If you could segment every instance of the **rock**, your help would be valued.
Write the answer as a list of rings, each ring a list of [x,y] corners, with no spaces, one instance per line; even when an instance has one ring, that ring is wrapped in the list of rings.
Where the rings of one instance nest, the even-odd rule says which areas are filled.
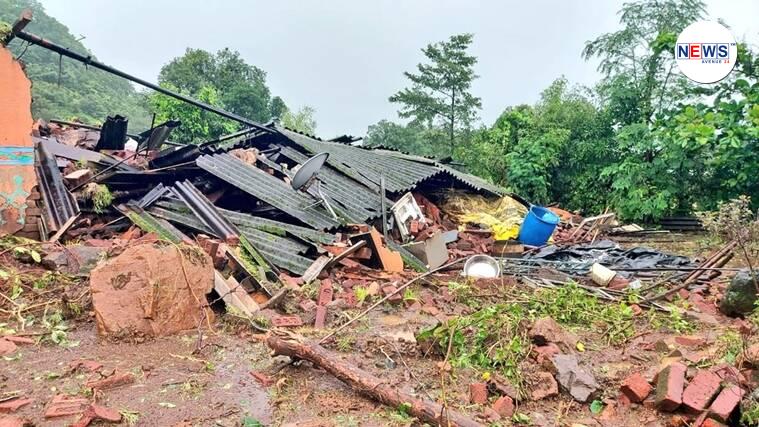
[[[655,405],[659,410],[671,412],[678,408],[682,403],[682,398],[685,382],[685,374],[687,370],[686,366],[678,362],[674,362],[667,366],[658,373],[655,400]]]
[[[206,302],[205,296],[214,286],[214,270],[210,257],[198,248],[184,245],[176,246],[165,246],[143,243],[128,248],[121,254],[100,265],[91,272],[90,283],[93,303],[99,334],[112,336],[131,335],[161,336],[196,328],[205,318],[212,322],[213,314],[209,308],[201,308]]]
[[[748,270],[742,270],[735,275],[728,286],[720,302],[719,309],[725,314],[730,316],[749,313],[754,309],[757,297],[755,284]],[[759,276],[755,279],[759,280]]]
[[[515,408],[513,400],[507,396],[502,396],[496,400],[492,406],[492,409],[502,417],[502,418],[509,419],[512,417]]]
[[[730,385],[722,390],[709,407],[709,411],[714,418],[724,423],[726,423],[731,414],[740,403],[745,393],[743,389],[736,385]]]
[[[519,393],[517,389],[512,384],[509,379],[497,373],[492,373],[490,381],[490,390],[497,393],[501,395],[510,397],[514,401],[519,400]]]
[[[539,372],[536,376],[535,381],[532,382],[531,393],[531,399],[534,401],[538,401],[548,397],[556,396],[559,393],[558,384],[552,374],[548,372]]]
[[[583,403],[588,401],[594,393],[598,390],[599,386],[592,374],[579,367],[576,356],[572,355],[555,355],[552,360],[554,369],[556,370],[558,382],[564,389],[568,391],[573,398],[579,402]]]
[[[721,386],[721,380],[719,376],[714,373],[703,370],[699,370],[683,392],[683,405],[695,412],[700,412],[707,408],[710,403],[720,390]]]
[[[106,254],[107,249],[100,247],[77,245],[67,246],[59,250],[50,251],[43,257],[41,264],[48,269],[72,275],[77,275],[86,276]]]
[[[529,335],[533,342],[538,346],[545,346],[549,343],[554,343],[560,346],[564,352],[573,352],[578,340],[576,336],[566,331],[553,319],[549,317],[544,317],[536,320],[529,331]]]
[[[470,403],[474,404],[483,405],[488,402],[488,397],[487,384],[483,382],[479,382],[475,383],[472,383],[469,385]]]
[[[646,379],[641,374],[636,372],[625,379],[621,386],[621,391],[629,398],[631,402],[639,403],[646,399],[651,392],[652,388]]]

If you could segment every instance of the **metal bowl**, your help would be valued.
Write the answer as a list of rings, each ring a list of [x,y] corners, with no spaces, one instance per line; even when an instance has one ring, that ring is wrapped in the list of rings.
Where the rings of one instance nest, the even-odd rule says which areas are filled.
[[[483,278],[494,278],[500,276],[500,265],[498,261],[492,257],[480,254],[470,257],[465,263],[463,269],[463,275],[468,277]]]

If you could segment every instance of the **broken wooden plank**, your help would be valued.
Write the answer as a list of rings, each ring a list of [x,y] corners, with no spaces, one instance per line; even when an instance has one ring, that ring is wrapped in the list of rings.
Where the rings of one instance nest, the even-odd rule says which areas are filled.
[[[232,277],[226,279],[217,271],[214,272],[214,289],[228,307],[232,307],[244,316],[250,317],[259,310],[259,306],[238,282]]]

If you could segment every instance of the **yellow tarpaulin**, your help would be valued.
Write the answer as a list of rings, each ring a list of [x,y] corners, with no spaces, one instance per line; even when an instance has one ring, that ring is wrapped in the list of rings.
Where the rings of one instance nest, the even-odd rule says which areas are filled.
[[[517,238],[522,221],[527,212],[526,208],[520,203],[508,196],[493,200],[489,200],[482,196],[458,194],[448,198],[442,209],[447,213],[452,216],[460,223],[470,223],[481,224],[490,228],[496,240],[509,240]]]

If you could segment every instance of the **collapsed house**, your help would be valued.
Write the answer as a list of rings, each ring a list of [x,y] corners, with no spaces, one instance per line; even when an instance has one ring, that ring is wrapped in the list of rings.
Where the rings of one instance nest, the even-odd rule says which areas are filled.
[[[10,101],[0,113],[0,231],[45,242],[71,241],[87,249],[93,265],[76,260],[68,265],[70,247],[51,263],[89,277],[97,328],[102,335],[118,335],[125,331],[159,336],[193,328],[214,317],[210,305],[223,301],[224,309],[249,319],[262,314],[273,326],[266,343],[278,354],[309,360],[333,373],[346,370],[320,346],[304,346],[279,329],[307,325],[324,330],[337,300],[356,309],[358,289],[373,293],[375,303],[319,340],[321,344],[383,302],[402,302],[401,292],[416,281],[445,269],[472,277],[517,277],[533,288],[554,288],[571,282],[598,299],[625,303],[629,291],[644,291],[636,307],[667,311],[660,301],[682,290],[703,287],[717,276],[732,256],[734,241],[699,265],[689,259],[642,248],[623,249],[603,236],[646,233],[635,225],[619,226],[610,212],[586,218],[553,206],[549,211],[562,221],[549,230],[552,241],[531,245],[520,239],[520,228],[533,205],[502,188],[436,160],[382,148],[361,147],[350,136],[324,140],[286,128],[276,122],[259,124],[160,88],[154,89],[240,122],[245,129],[198,145],[171,142],[172,130],[183,124],[171,120],[138,134],[128,133],[128,117],[109,116],[101,127],[57,120],[32,122],[29,110],[29,82],[8,51],[0,48],[0,68],[11,79],[0,82]],[[342,380],[393,407],[411,404],[414,414],[431,422],[444,422],[440,404],[397,393],[377,378],[361,374]],[[590,374],[576,392],[576,359],[572,368],[556,377],[577,401],[586,403],[599,386]],[[622,390],[634,402],[643,401],[652,390],[647,381]],[[676,272],[675,287],[660,292],[659,270]],[[14,27],[15,36],[64,53],[64,50]],[[288,301],[288,292],[318,285],[316,296]],[[445,417],[455,425],[479,425],[460,415],[446,409]],[[99,263],[100,248],[122,245],[117,256]],[[488,404],[488,385],[479,382],[481,400],[472,391],[471,403]],[[177,281],[169,293],[152,292],[150,287]],[[656,402],[656,406],[672,412],[685,402]],[[552,351],[550,339],[542,338],[535,348]],[[670,389],[668,371],[656,388]],[[519,397],[504,395],[497,402],[511,402]],[[426,304],[430,315],[440,311],[432,304]],[[678,372],[680,389],[684,388],[684,372]],[[382,400],[384,395],[397,395],[397,400]],[[721,391],[718,383],[710,400]],[[722,416],[730,416],[736,402]],[[185,258],[195,260],[185,269]],[[287,303],[298,309],[280,309]],[[146,312],[128,312],[127,306]]]

